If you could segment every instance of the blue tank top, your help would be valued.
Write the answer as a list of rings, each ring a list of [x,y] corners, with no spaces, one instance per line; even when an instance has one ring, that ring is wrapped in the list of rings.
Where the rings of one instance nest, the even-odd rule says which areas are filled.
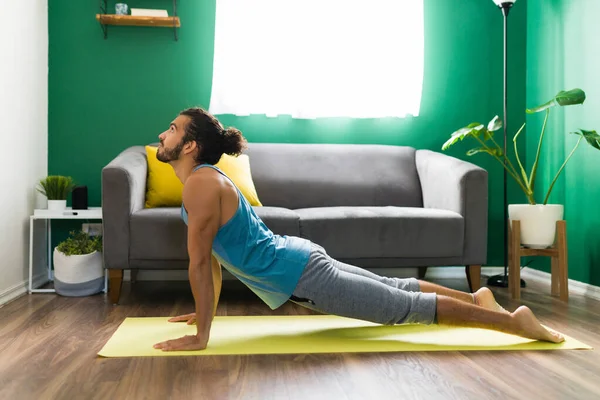
[[[291,296],[302,274],[310,256],[311,242],[305,239],[293,236],[281,236],[273,233],[258,216],[232,180],[217,167],[210,164],[202,164],[193,169],[195,171],[202,167],[209,167],[214,169],[231,181],[238,193],[238,209],[232,218],[220,227],[213,242],[212,253],[221,265],[258,295],[271,309],[275,309],[285,303]],[[180,211],[182,218],[187,225],[188,221],[187,212],[183,203]]]

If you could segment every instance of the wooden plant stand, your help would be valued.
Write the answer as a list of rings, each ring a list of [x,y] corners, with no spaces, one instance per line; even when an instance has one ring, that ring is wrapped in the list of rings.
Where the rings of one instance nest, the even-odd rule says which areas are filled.
[[[510,296],[514,299],[520,299],[520,277],[521,257],[526,256],[546,256],[551,257],[551,296],[559,296],[561,301],[568,302],[568,261],[567,252],[566,221],[562,220],[556,222],[556,239],[554,244],[551,248],[541,249],[534,249],[526,248],[521,245],[520,224],[520,220],[513,220],[508,222],[509,242],[509,280],[508,284]]]

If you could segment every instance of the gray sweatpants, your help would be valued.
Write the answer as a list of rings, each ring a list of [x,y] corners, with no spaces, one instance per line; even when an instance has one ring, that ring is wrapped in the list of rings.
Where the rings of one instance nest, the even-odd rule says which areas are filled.
[[[382,277],[360,268],[339,262],[328,255],[321,246],[313,244],[313,248],[307,265],[292,296],[291,301],[321,313],[363,320],[386,325],[409,323],[430,324],[436,323],[437,295],[433,293],[422,293],[417,279],[413,278],[405,279]]]

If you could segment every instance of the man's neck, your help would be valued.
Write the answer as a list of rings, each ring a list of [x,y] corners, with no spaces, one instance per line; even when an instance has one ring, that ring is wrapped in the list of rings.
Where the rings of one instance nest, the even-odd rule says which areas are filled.
[[[184,184],[189,176],[191,175],[196,164],[192,158],[185,158],[181,160],[171,161],[170,163],[174,170],[176,175],[180,181]]]

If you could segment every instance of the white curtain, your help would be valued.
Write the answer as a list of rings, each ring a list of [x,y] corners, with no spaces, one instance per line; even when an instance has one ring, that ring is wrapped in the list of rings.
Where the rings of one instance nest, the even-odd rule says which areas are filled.
[[[424,41],[423,36],[423,0],[216,0],[216,17],[213,77],[209,110],[214,114],[229,114],[242,115],[261,114],[269,116],[290,115],[295,118],[341,117],[362,118],[402,117],[419,114],[423,76]]]

